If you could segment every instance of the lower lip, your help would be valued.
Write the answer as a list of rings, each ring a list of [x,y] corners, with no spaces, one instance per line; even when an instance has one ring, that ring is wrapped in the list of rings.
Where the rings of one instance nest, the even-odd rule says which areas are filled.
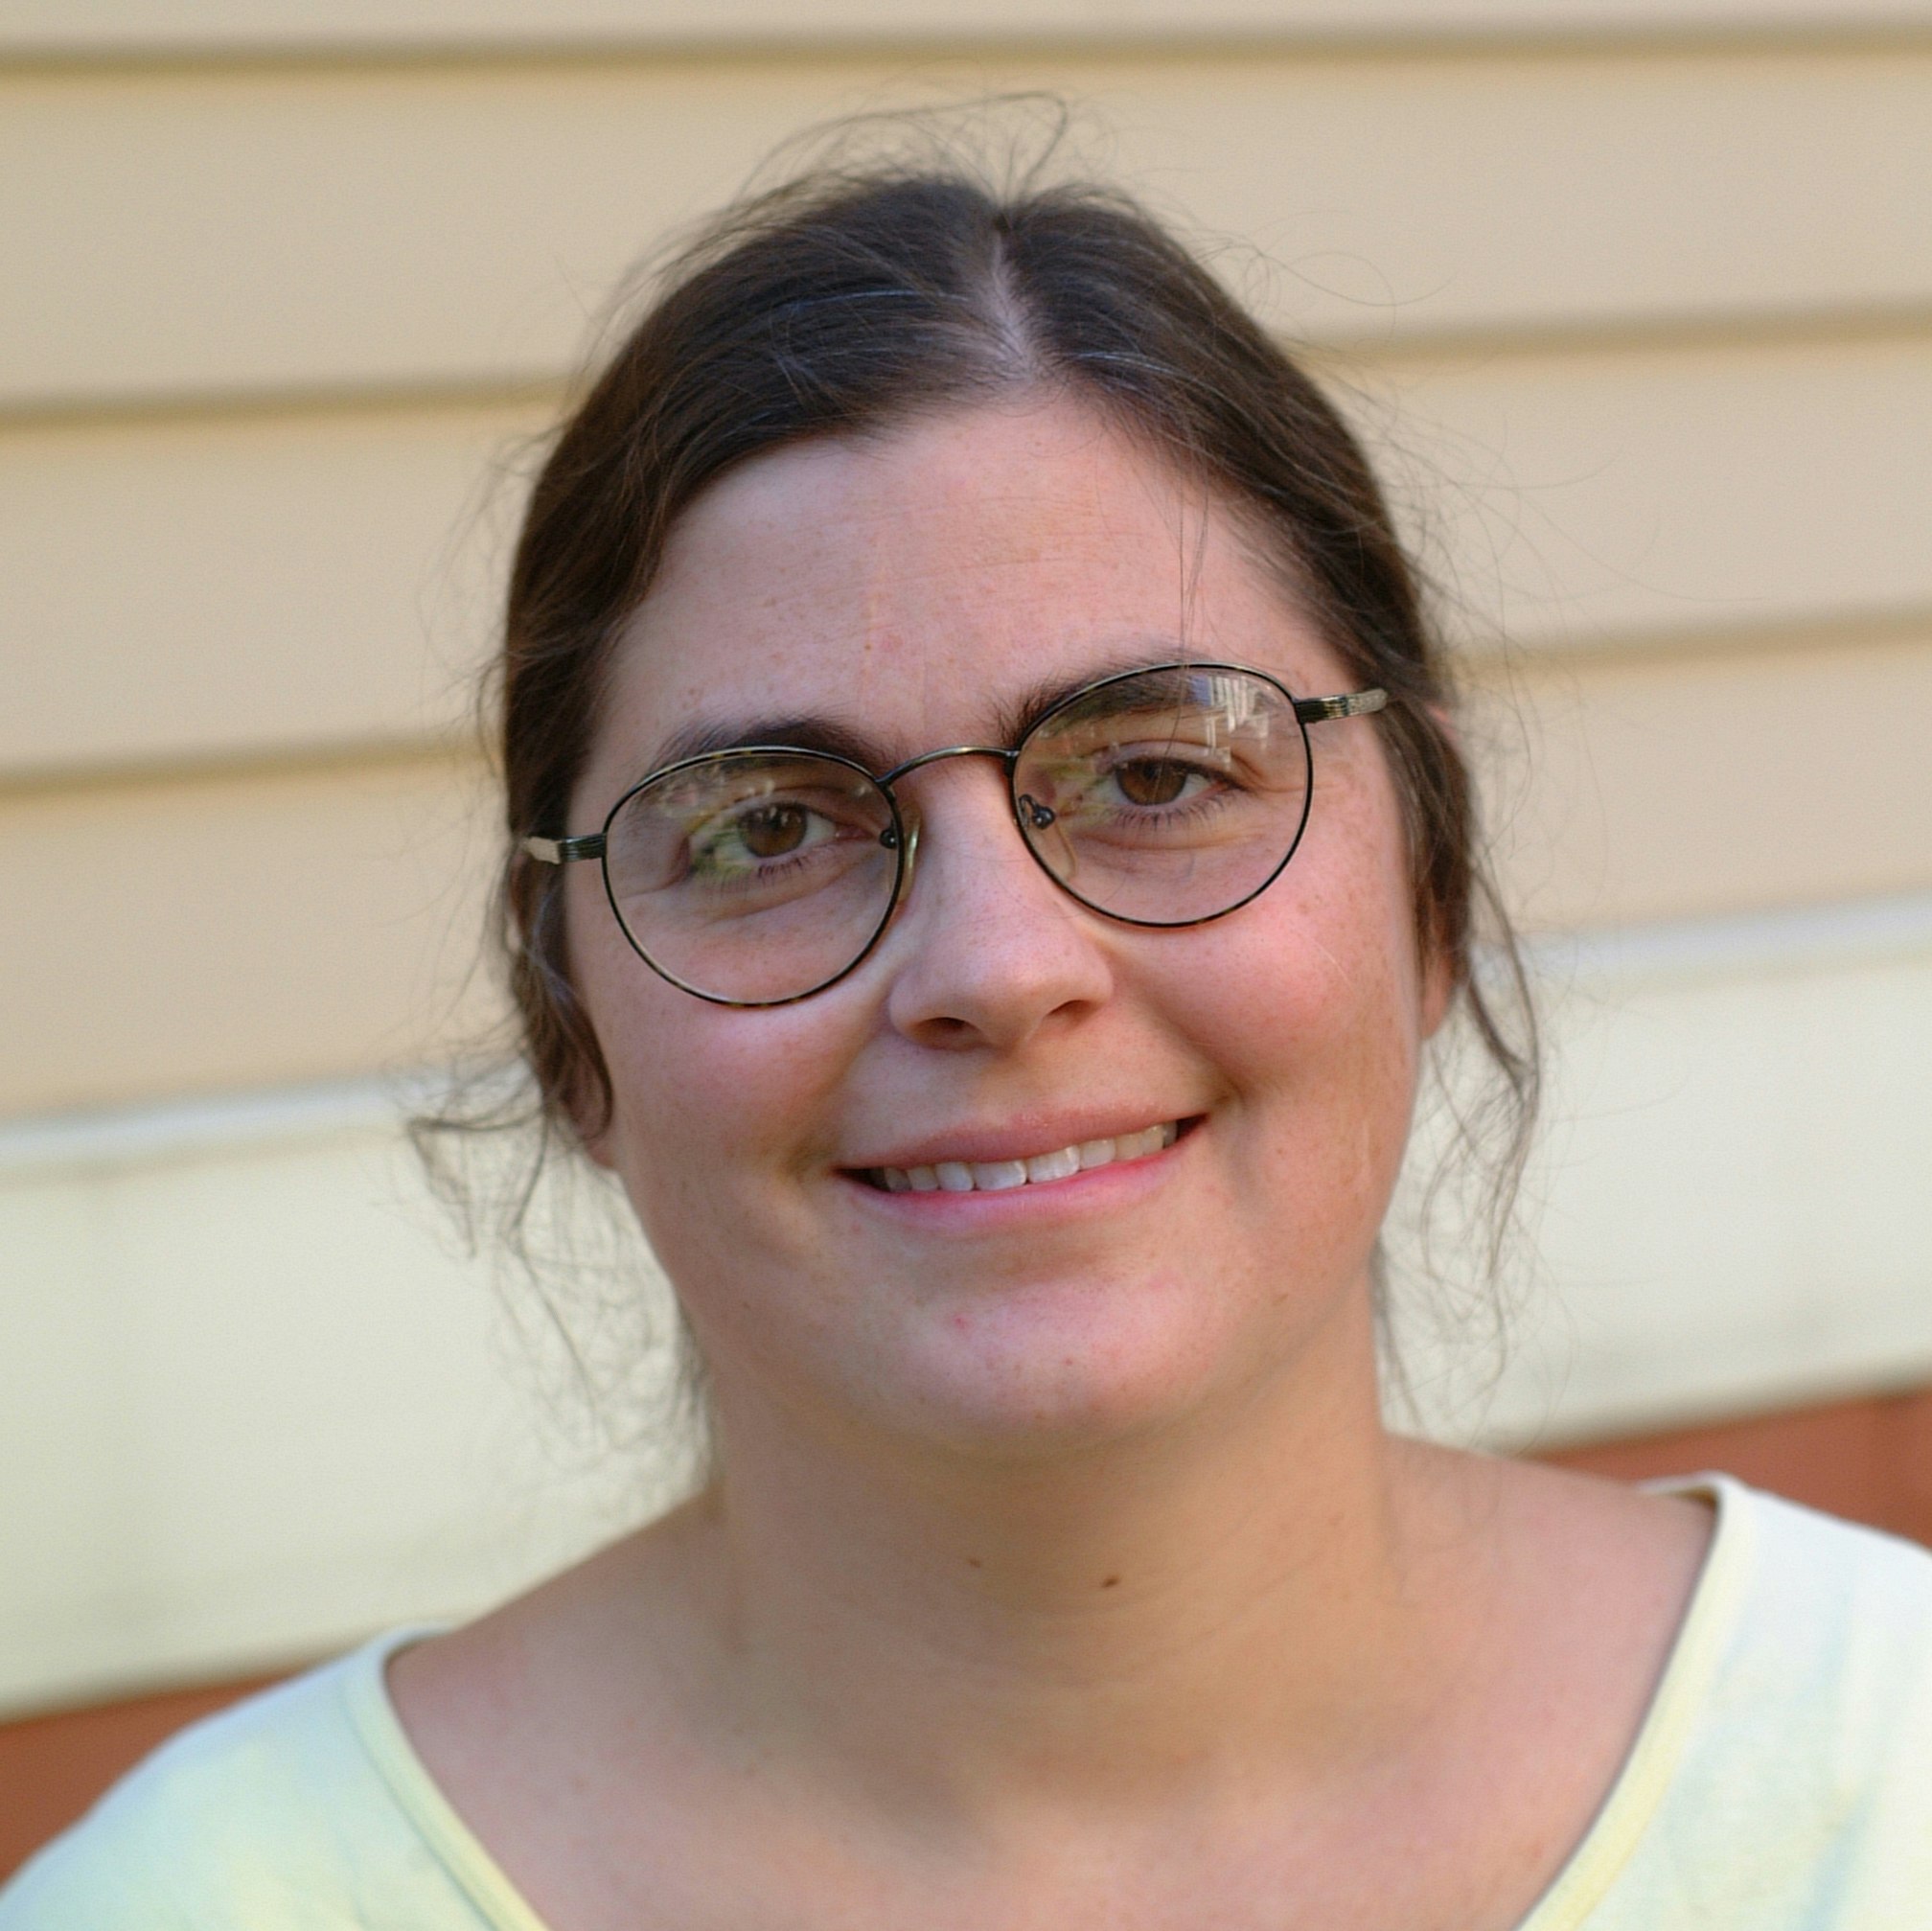
[[[1170,1145],[1158,1152],[1083,1171],[1064,1179],[997,1190],[890,1192],[846,1174],[840,1176],[870,1208],[897,1221],[926,1229],[969,1231],[1117,1210],[1163,1184],[1204,1122],[1197,1119]]]

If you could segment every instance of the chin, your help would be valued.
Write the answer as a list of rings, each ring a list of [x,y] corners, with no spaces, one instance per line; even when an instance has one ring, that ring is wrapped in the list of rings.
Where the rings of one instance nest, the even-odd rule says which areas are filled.
[[[1225,1369],[1245,1351],[1231,1324],[1203,1306],[1200,1287],[1159,1277],[1133,1284],[1091,1280],[1032,1284],[980,1299],[934,1305],[914,1330],[898,1336],[898,1363],[875,1359],[874,1401],[885,1384],[896,1382],[895,1424],[954,1450],[997,1458],[1046,1456],[1106,1446],[1183,1422],[1212,1402],[1218,1386],[1235,1378]]]

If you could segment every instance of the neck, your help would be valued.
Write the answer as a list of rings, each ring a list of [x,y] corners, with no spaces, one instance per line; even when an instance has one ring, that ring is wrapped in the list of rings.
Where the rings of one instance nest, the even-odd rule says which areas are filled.
[[[722,1392],[724,1478],[702,1505],[733,1641],[729,1678],[749,1724],[905,1801],[965,1808],[1130,1801],[1137,1783],[1171,1790],[1177,1766],[1209,1780],[1268,1764],[1273,1775],[1308,1774],[1362,1750],[1428,1690],[1441,1648],[1439,1566],[1445,1538],[1430,1530],[1430,1458],[1382,1429],[1366,1309],[1360,1327],[1324,1340],[1334,1359],[1306,1362],[1187,1422],[1031,1464],[883,1452]]]

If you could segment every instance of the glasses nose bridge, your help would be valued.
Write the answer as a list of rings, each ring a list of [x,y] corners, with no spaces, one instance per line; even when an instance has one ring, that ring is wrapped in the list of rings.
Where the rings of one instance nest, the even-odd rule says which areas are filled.
[[[919,854],[921,816],[916,807],[908,813],[902,805],[895,788],[900,779],[935,763],[965,757],[988,757],[1000,764],[1006,775],[1010,799],[1014,776],[1022,752],[1020,747],[967,745],[939,747],[913,757],[875,777],[874,781],[888,797],[903,825],[906,847],[891,916],[895,919],[910,894]],[[1037,817],[1037,823],[1050,822],[1051,813]],[[1033,803],[1028,799],[1016,806],[1016,810]]]
[[[889,793],[900,779],[934,763],[960,757],[990,757],[1000,763],[1010,775],[1019,756],[1018,750],[1008,747],[966,745],[940,747],[914,757],[879,775],[875,781]]]

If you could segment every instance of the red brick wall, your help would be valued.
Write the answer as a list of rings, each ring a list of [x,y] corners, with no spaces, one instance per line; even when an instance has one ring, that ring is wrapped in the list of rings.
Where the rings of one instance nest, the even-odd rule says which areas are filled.
[[[113,1781],[175,1731],[263,1686],[261,1679],[249,1679],[0,1724],[0,1875],[13,1870],[36,1848],[80,1816]]]
[[[1625,1480],[1716,1469],[1813,1506],[1932,1544],[1932,1388],[1893,1396],[1849,1401],[1566,1451],[1549,1457],[1552,1461]]]

